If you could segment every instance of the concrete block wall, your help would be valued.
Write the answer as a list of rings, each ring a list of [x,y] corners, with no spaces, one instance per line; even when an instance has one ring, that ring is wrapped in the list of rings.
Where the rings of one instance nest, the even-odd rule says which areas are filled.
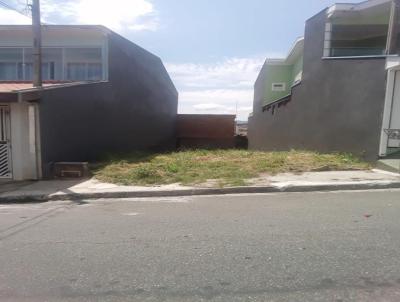
[[[63,161],[91,161],[96,159],[102,154],[108,152],[127,152],[135,150],[147,150],[155,148],[165,149],[175,147],[178,98],[178,94],[167,72],[159,58],[120,36],[112,33],[109,37],[109,81],[61,88],[44,90],[39,104],[42,150],[42,161],[45,175],[49,174],[49,166],[52,162]]]

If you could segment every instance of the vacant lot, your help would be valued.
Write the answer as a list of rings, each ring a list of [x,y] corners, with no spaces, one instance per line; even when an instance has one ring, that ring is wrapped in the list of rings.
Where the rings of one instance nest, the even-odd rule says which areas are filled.
[[[321,154],[313,152],[301,151],[279,152],[261,152],[238,150],[218,150],[214,151],[204,150],[196,150],[157,154],[135,153],[128,155],[110,157],[104,161],[93,166],[92,171],[96,178],[101,181],[125,185],[156,185],[178,183],[189,185],[200,184],[210,180],[219,186],[246,185],[246,180],[257,177],[261,174],[274,174],[286,172],[300,172],[334,170],[359,170],[371,168],[368,164],[349,154]]]

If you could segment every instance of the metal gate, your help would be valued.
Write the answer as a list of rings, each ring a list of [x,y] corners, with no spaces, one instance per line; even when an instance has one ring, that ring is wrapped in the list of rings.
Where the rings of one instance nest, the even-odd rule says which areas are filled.
[[[0,105],[0,178],[12,178],[11,164],[10,135],[10,110],[9,106]]]

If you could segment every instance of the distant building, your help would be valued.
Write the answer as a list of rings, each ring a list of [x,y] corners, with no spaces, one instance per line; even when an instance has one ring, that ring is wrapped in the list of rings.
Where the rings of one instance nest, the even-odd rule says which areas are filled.
[[[178,94],[160,58],[102,26],[69,26],[43,25],[43,57],[42,71],[45,84],[43,89],[34,88],[31,83],[33,75],[32,31],[30,26],[13,26],[0,26],[0,177],[18,180],[35,179],[50,176],[52,163],[63,161],[86,161],[95,159],[104,152],[123,152],[153,148],[175,147]]]
[[[247,136],[248,134],[248,122],[246,121],[236,121],[235,126],[235,134],[239,136]]]

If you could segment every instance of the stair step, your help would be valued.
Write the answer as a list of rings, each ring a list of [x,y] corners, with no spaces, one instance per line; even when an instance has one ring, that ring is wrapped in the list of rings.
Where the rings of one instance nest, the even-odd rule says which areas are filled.
[[[88,163],[86,162],[55,162],[54,165],[53,173],[55,178],[63,179],[84,178],[88,177],[89,176],[89,172]]]
[[[393,159],[382,159],[377,162],[377,168],[387,171],[400,174],[400,159],[395,158]]]

